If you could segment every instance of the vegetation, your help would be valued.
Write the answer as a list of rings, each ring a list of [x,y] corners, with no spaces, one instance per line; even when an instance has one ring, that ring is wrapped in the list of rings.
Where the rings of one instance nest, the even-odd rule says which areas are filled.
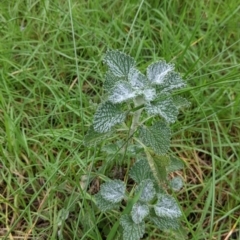
[[[103,99],[103,89],[105,66],[101,64],[102,58],[108,49],[118,49],[130,54],[138,63],[137,68],[143,72],[149,64],[163,59],[174,64],[185,80],[188,86],[179,92],[191,102],[191,106],[181,112],[177,121],[171,125],[172,135],[170,152],[184,161],[186,168],[172,175],[184,178],[184,185],[181,191],[174,194],[182,210],[181,222],[183,227],[178,232],[157,230],[150,222],[145,227],[146,232],[143,239],[226,239],[238,239],[240,226],[240,198],[238,189],[240,188],[240,167],[239,150],[240,122],[239,111],[240,45],[239,4],[236,0],[204,1],[127,1],[37,0],[0,1],[0,64],[1,68],[0,105],[0,239],[105,239],[118,217],[114,211],[109,214],[101,213],[93,201],[93,195],[99,192],[100,184],[111,178],[125,179],[127,168],[121,169],[110,160],[108,152],[100,151],[101,143],[92,148],[84,146],[83,141],[98,105]],[[129,158],[128,163],[131,166],[135,159]]]
[[[161,60],[151,64],[147,67],[146,76],[137,69],[135,60],[130,56],[117,50],[108,50],[104,57],[104,61],[108,67],[103,86],[106,92],[106,99],[99,106],[94,116],[93,124],[84,138],[85,146],[89,146],[107,138],[111,138],[111,144],[103,146],[102,150],[107,152],[112,158],[106,162],[119,167],[118,172],[122,171],[130,165],[132,158],[135,162],[130,170],[130,177],[135,183],[129,183],[125,173],[124,180],[109,180],[101,185],[101,189],[94,197],[96,204],[103,213],[115,209],[116,214],[120,215],[118,219],[107,236],[107,240],[116,239],[116,232],[120,223],[123,229],[123,240],[139,240],[145,234],[145,220],[152,221],[160,230],[179,229],[178,219],[182,214],[174,198],[170,196],[169,191],[179,191],[183,186],[181,177],[169,178],[170,173],[182,169],[184,165],[182,161],[168,154],[170,146],[171,132],[169,124],[175,122],[180,109],[189,105],[188,101],[180,96],[173,93],[177,89],[183,88],[185,84],[179,73],[174,70],[174,65]],[[120,130],[114,127],[122,123]]]

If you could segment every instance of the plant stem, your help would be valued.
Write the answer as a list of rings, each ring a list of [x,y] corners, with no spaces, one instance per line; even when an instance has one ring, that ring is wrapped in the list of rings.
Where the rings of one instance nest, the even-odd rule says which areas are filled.
[[[132,123],[130,129],[130,136],[132,136],[136,130],[138,126],[140,117],[141,115],[141,111],[142,113],[143,108],[140,109],[134,112],[132,120]],[[136,97],[138,98],[134,99],[134,107],[138,107],[144,103],[144,101],[143,97]]]

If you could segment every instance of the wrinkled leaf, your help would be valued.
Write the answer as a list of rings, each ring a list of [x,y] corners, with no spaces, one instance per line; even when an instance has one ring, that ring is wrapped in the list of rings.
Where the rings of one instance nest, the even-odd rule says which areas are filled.
[[[158,200],[156,204],[154,205],[154,209],[157,216],[161,217],[172,218],[177,218],[181,216],[181,210],[180,210],[176,201],[172,196],[164,194],[158,194]]]
[[[108,201],[113,203],[117,203],[121,201],[124,197],[126,188],[125,183],[119,180],[113,180],[108,182],[107,182],[101,185],[100,193],[103,198]]]
[[[150,167],[147,161],[148,160],[142,159],[140,160],[138,160],[132,167],[130,171],[129,175],[136,183],[140,183],[142,181],[146,179],[153,179],[153,175]]]
[[[135,62],[133,58],[128,55],[124,54],[124,53],[117,50],[108,50],[105,55],[104,60],[103,58],[104,63],[108,66],[110,71],[116,76],[118,77],[122,77],[127,76],[131,68],[135,66]]]
[[[126,215],[122,215],[120,219],[120,223],[123,228],[123,239],[126,240],[138,240],[143,237],[145,230],[145,225],[144,221],[138,224],[134,223],[134,222],[131,217],[132,216]]]
[[[179,229],[179,223],[177,218],[173,218],[159,217],[152,217],[150,216],[149,218],[157,227],[158,228],[162,231],[168,230],[171,229],[175,230]]]
[[[118,82],[110,92],[108,99],[111,102],[115,104],[117,103],[121,103],[128,100],[133,98],[136,97],[137,92],[132,89],[130,84],[127,82],[126,82],[120,81],[122,82]]]
[[[156,122],[153,126],[149,127],[146,127],[144,126],[140,128],[140,138],[143,143],[147,146],[152,148],[158,155],[164,155],[169,150],[170,144],[171,133],[170,129],[166,123],[164,122]]]
[[[128,80],[131,85],[133,88],[138,90],[139,89],[145,89],[143,88],[147,87],[148,83],[147,78],[139,71],[135,68],[131,68],[129,73],[128,76]]]
[[[132,220],[137,224],[141,223],[145,217],[149,214],[149,209],[148,205],[143,203],[138,202],[134,204],[131,212]]]
[[[168,97],[165,95],[161,97],[163,98],[158,99],[158,101],[153,103],[148,103],[145,108],[148,114],[151,115],[159,115],[165,119],[168,123],[173,123],[176,121],[178,113],[178,110],[174,104],[174,103],[171,97]]]
[[[126,113],[121,111],[121,109],[120,105],[115,105],[110,102],[105,102],[99,106],[94,116],[93,125],[95,131],[101,133],[105,133],[111,130],[112,127],[119,123],[125,122],[124,121],[126,117]]]
[[[105,80],[103,86],[106,91],[109,92],[116,84],[118,82],[123,80],[123,78],[115,76],[111,71],[109,71],[106,73]]]
[[[174,70],[174,65],[172,64],[168,64],[164,61],[163,60],[154,63],[148,66],[147,71],[147,76],[150,82],[154,84],[160,85],[164,84],[169,73]]]
[[[116,203],[111,202],[104,199],[100,193],[99,191],[96,195],[94,195],[96,202],[97,207],[103,212],[104,212],[114,209],[118,209],[120,206],[120,202]]]
[[[146,179],[142,181],[141,182],[136,189],[135,193],[136,192],[137,193],[141,191],[141,194],[139,200],[143,202],[148,202],[152,200],[156,194],[156,192],[153,181],[150,179]]]
[[[186,85],[179,73],[174,72],[170,72],[167,76],[165,80],[163,85],[162,86],[162,92],[168,93],[172,91],[173,90],[182,88],[186,86]]]
[[[145,100],[149,102],[154,100],[157,96],[155,88],[145,88],[143,91],[142,89],[142,93],[145,99]]]

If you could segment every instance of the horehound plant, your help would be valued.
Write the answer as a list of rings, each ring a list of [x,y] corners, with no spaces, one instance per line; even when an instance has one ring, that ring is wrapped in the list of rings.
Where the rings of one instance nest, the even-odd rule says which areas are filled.
[[[103,147],[103,150],[112,156],[114,152],[119,152],[115,155],[115,162],[122,161],[127,155],[136,160],[129,172],[129,177],[133,180],[135,184],[127,185],[127,176],[125,176],[125,181],[114,179],[107,181],[101,185],[100,190],[95,196],[95,200],[97,205],[102,212],[114,210],[119,210],[120,219],[116,222],[109,234],[107,239],[115,239],[115,235],[120,224],[123,230],[123,240],[138,240],[145,234],[145,222],[149,221],[156,225],[160,230],[178,229],[181,211],[175,199],[169,193],[173,190],[177,191],[181,189],[182,185],[182,181],[181,177],[174,177],[170,178],[168,174],[183,168],[183,162],[179,159],[173,156],[169,155],[171,133],[169,125],[175,122],[180,108],[188,106],[189,102],[185,99],[175,94],[172,94],[174,90],[182,88],[186,86],[179,73],[174,71],[174,65],[161,60],[152,64],[147,67],[146,76],[139,71],[133,58],[119,51],[112,50],[108,50],[104,58],[104,62],[108,67],[104,84],[104,88],[106,92],[106,99],[99,106],[94,116],[93,124],[90,128],[85,138],[85,145],[92,144],[109,137],[118,129],[116,136],[121,132],[125,132],[126,140],[121,134],[121,140],[116,140],[115,142]],[[121,128],[115,127],[122,123]],[[122,153],[123,158],[119,157]]]

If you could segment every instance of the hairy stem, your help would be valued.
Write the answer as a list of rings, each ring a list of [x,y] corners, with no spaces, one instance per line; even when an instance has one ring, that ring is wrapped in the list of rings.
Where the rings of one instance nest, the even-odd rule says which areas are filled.
[[[134,112],[132,120],[132,123],[130,129],[130,136],[132,136],[136,130],[138,126],[140,117],[141,115],[141,111],[142,113],[143,108],[140,109]],[[134,107],[137,107],[143,104],[144,102],[144,101],[143,97],[136,97],[138,98],[134,99]]]

